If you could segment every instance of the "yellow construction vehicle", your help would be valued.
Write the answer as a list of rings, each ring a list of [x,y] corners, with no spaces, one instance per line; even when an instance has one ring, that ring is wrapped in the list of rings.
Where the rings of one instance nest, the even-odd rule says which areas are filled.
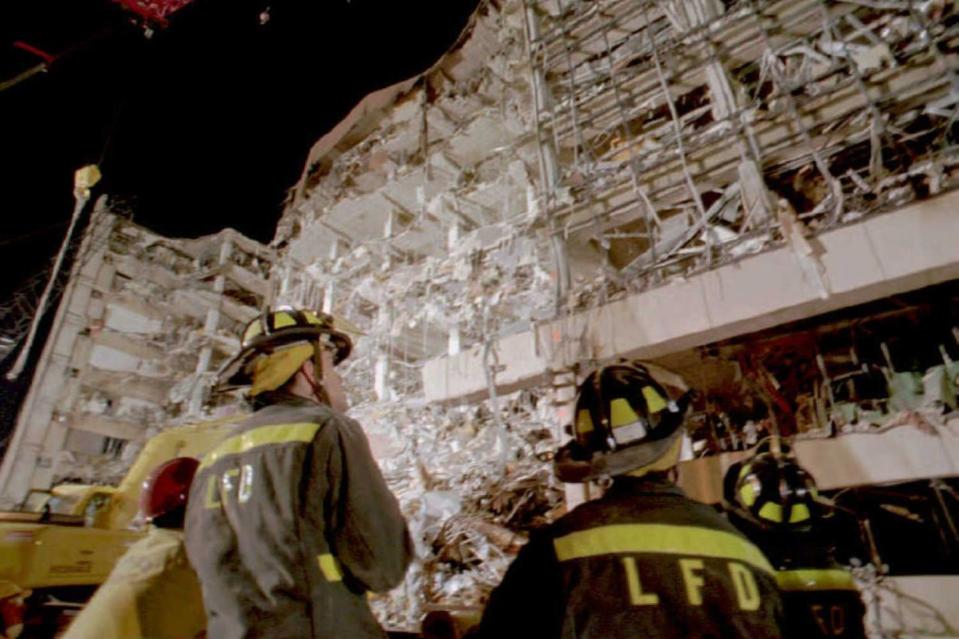
[[[17,512],[0,512],[0,637],[12,639],[20,634],[25,624],[32,629],[28,636],[51,636],[67,611],[79,608],[108,575],[114,564],[129,546],[146,533],[136,523],[141,486],[152,470],[165,461],[180,456],[201,457],[246,415],[236,415],[228,418],[172,428],[162,432],[149,440],[118,487],[63,483],[47,491],[32,491]]]

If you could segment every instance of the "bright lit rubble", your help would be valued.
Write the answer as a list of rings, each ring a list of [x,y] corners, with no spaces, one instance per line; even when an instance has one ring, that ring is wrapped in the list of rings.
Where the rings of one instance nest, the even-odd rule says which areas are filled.
[[[455,46],[424,74],[371,94],[314,146],[268,249],[230,232],[194,241],[166,240],[119,220],[110,249],[117,277],[102,304],[126,304],[72,329],[73,340],[124,351],[122,368],[73,381],[66,363],[55,362],[53,378],[37,377],[35,394],[70,388],[66,409],[29,408],[56,438],[18,428],[15,446],[39,456],[34,481],[111,476],[123,466],[87,466],[86,449],[116,453],[172,417],[199,415],[211,372],[236,347],[237,328],[266,304],[304,306],[340,313],[365,331],[344,371],[354,409],[410,522],[419,556],[403,587],[373,602],[386,627],[413,629],[432,607],[479,607],[532,527],[558,516],[577,501],[552,479],[548,458],[565,437],[577,375],[588,365],[626,355],[655,359],[682,373],[702,394],[689,424],[702,479],[697,497],[715,504],[722,465],[769,430],[800,436],[795,446],[824,489],[895,482],[953,467],[959,334],[938,329],[959,298],[956,287],[928,289],[959,277],[956,235],[959,89],[959,6],[942,0],[483,0]],[[911,358],[910,330],[928,325],[934,358]],[[127,419],[140,425],[119,435],[106,426]],[[119,384],[139,401],[121,401],[109,392]],[[90,426],[60,425],[65,410]],[[885,455],[883,468],[862,461]]]
[[[350,411],[365,426],[390,486],[400,501],[417,547],[417,558],[402,587],[375,599],[375,607],[389,628],[415,628],[428,607],[477,607],[500,578],[517,550],[525,542],[527,530],[550,521],[563,511],[562,492],[546,462],[558,443],[551,432],[542,425],[548,421],[549,404],[532,392],[523,391],[501,399],[498,420],[488,402],[464,407],[424,406],[415,400],[365,404]]]
[[[959,89],[956,80],[959,15],[953,2],[758,1],[508,0],[482,3],[455,47],[424,75],[371,94],[314,148],[278,228],[274,245],[284,253],[273,272],[278,301],[335,310],[360,322],[367,334],[347,374],[362,405],[355,412],[372,433],[386,432],[403,453],[382,458],[417,532],[422,561],[403,589],[380,612],[408,628],[423,606],[477,604],[508,562],[504,552],[528,523],[512,520],[479,496],[500,494],[502,483],[538,475],[537,491],[549,485],[548,472],[521,433],[543,432],[542,449],[560,442],[577,366],[635,350],[618,346],[618,336],[596,336],[586,328],[618,312],[614,303],[771,250],[786,250],[820,301],[834,294],[819,236],[955,188],[959,166],[954,125]],[[824,403],[817,394],[819,415],[810,413],[802,429],[812,434],[851,409]],[[539,416],[508,414],[517,386],[539,399]],[[502,449],[527,461],[503,480]],[[556,504],[540,496],[530,497],[543,517]],[[533,345],[514,352],[510,335]],[[699,340],[702,345],[732,336],[727,332]],[[724,445],[740,449],[746,436]]]

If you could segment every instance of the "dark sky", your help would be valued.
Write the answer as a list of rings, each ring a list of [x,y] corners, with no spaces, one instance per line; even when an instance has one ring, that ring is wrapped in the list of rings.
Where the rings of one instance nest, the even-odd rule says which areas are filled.
[[[72,205],[72,173],[79,165],[99,162],[106,177],[101,189],[128,199],[137,222],[170,236],[198,236],[229,226],[264,242],[271,240],[286,192],[298,179],[309,148],[368,92],[416,74],[429,66],[457,39],[477,0],[199,0],[171,17],[170,26],[147,38],[128,13],[109,0],[4,0],[0,9],[0,83],[40,61],[12,45],[19,40],[59,56],[48,71],[0,93],[0,221],[1,301],[37,270],[49,265],[63,235]],[[262,26],[258,16],[269,6],[270,20]]]

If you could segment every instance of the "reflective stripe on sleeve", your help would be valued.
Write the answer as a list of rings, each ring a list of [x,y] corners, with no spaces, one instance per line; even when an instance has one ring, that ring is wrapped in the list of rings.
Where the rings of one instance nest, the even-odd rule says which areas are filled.
[[[780,571],[776,573],[776,579],[780,589],[787,592],[800,591],[833,590],[847,590],[858,591],[850,573],[839,568],[831,569],[804,569]]]
[[[563,561],[621,553],[656,553],[676,555],[689,555],[741,561],[773,575],[774,570],[759,549],[747,540],[733,533],[699,527],[662,524],[617,524],[578,531],[553,540],[558,560]]]
[[[335,557],[331,554],[322,554],[317,557],[320,570],[328,582],[337,582],[342,581],[342,574],[337,564]]]
[[[321,426],[315,423],[296,423],[290,424],[267,425],[252,429],[244,433],[226,439],[203,458],[200,469],[210,466],[226,456],[244,453],[262,446],[295,442],[305,443],[311,441]]]

